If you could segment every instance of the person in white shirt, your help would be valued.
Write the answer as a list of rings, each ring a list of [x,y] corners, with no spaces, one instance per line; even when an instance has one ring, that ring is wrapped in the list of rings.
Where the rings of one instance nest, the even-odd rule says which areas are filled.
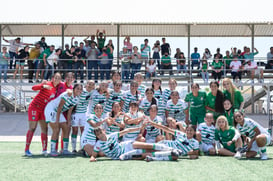
[[[150,59],[147,65],[146,66],[146,78],[149,79],[152,77],[155,77],[156,75],[156,65],[154,59]]]
[[[259,69],[256,62],[254,60],[252,61],[248,60],[246,63],[246,65],[244,65],[244,69],[250,73],[251,78],[251,82],[254,83],[254,77],[257,76],[259,80],[260,83],[263,83],[263,69]]]
[[[242,66],[241,61],[239,61],[237,56],[235,55],[234,54],[233,59],[230,65],[231,73],[231,74],[233,78],[233,82],[235,82],[236,78],[237,76],[241,82],[241,70],[240,70]]]
[[[47,62],[45,74],[44,79],[46,80],[51,79],[51,78],[54,73],[54,66],[55,68],[54,64],[57,65],[57,62],[59,58],[59,56],[62,52],[62,50],[60,49],[56,49],[56,50],[52,52],[50,56],[47,58]]]

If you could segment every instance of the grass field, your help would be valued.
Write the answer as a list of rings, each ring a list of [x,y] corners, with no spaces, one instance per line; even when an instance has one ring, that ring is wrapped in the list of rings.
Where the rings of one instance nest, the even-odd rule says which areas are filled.
[[[175,162],[156,162],[134,161],[121,161],[111,160],[104,157],[98,159],[97,163],[90,163],[88,158],[79,156],[75,157],[59,157],[55,158],[51,157],[45,157],[40,155],[41,147],[41,143],[35,142],[31,144],[31,150],[34,155],[31,159],[24,156],[24,142],[0,142],[0,181],[21,180],[29,181],[34,180],[38,181],[43,180],[47,181],[52,180],[58,181],[63,180],[67,181],[72,180],[87,180],[91,181],[96,180],[105,180],[112,181],[117,180],[121,181],[126,180],[135,180],[139,181],[146,180],[205,180],[256,180],[273,180],[273,147],[268,147],[267,150],[270,160],[262,161],[258,157],[254,159],[245,159],[237,160],[231,157],[221,157],[215,156],[213,157],[203,156],[196,160],[189,160],[185,157]]]

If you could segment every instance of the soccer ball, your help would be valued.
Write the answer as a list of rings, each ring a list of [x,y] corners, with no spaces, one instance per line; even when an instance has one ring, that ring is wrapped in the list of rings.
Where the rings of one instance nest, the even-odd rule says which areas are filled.
[[[256,142],[258,147],[264,147],[266,145],[267,141],[266,136],[264,135],[260,135],[256,137]]]

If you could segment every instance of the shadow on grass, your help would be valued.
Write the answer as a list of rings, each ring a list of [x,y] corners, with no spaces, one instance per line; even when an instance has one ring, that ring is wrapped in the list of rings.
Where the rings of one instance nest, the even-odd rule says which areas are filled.
[[[268,160],[262,160],[258,157],[252,158],[248,158],[244,157],[238,160],[241,161],[258,161],[256,160],[263,161],[268,161],[273,159],[271,158],[266,159]]]

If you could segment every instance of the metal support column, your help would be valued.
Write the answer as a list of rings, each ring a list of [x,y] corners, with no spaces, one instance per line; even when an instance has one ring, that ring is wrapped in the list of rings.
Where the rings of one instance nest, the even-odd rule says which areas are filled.
[[[66,25],[62,24],[62,49],[64,49],[64,36],[65,26]]]
[[[191,31],[190,29],[191,25],[189,24],[187,25],[188,33],[188,37],[187,35],[188,41],[188,48],[187,46],[188,50],[187,54],[188,56],[188,69],[187,73],[188,73],[190,77],[189,81],[191,81],[188,83],[191,83],[192,75],[191,67],[191,63],[190,48],[190,40],[191,34],[190,30]],[[190,91],[190,84],[188,87],[188,91]]]
[[[255,32],[254,28],[254,24],[252,24],[251,29],[251,39],[252,53],[254,50],[254,37],[255,33],[254,30]],[[252,95],[251,102],[252,105],[251,106],[251,112],[254,113],[254,90],[255,92],[254,88],[254,84],[252,84],[251,91],[251,97]]]
[[[119,55],[120,52],[120,24],[117,24],[117,69],[119,72],[120,66],[120,58],[119,60],[120,54]]]
[[[2,26],[0,23],[0,51],[2,51]],[[0,96],[0,112],[2,109],[2,100]],[[0,95],[2,95],[1,91],[2,87],[1,86],[1,82],[0,85]]]

